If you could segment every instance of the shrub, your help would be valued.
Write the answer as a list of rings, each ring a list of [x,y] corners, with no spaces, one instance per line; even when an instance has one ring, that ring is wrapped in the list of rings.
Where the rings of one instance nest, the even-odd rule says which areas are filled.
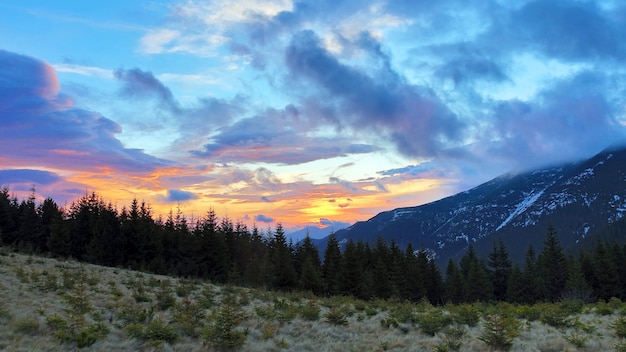
[[[175,306],[173,314],[173,319],[174,325],[182,334],[193,337],[198,337],[199,333],[198,329],[202,327],[205,316],[204,312],[200,305],[191,301],[189,298],[185,297],[180,303]]]
[[[542,315],[542,311],[540,306],[536,305],[529,306],[527,305],[522,305],[518,307],[517,308],[515,314],[516,317],[521,319],[525,319],[528,321],[535,321],[540,319]]]
[[[399,323],[396,318],[393,317],[388,315],[386,318],[382,318],[380,321],[381,326],[386,329],[388,329],[391,327],[395,327],[396,329],[399,325]]]
[[[622,339],[626,338],[626,317],[624,316],[619,316],[614,322],[610,324],[610,326],[614,331],[615,336]]]
[[[595,312],[600,315],[605,316],[613,314],[614,310],[612,306],[607,303],[603,301],[600,301],[595,304]]]
[[[137,303],[150,302],[151,300],[149,294],[145,288],[143,281],[139,281],[132,294],[132,296],[136,301]]]
[[[552,326],[556,328],[566,328],[571,326],[572,322],[568,310],[553,304],[547,305],[542,305],[542,311],[541,322],[548,325]]]
[[[46,318],[46,322],[53,332],[53,336],[58,340],[62,342],[67,342],[72,340],[72,336],[68,322],[65,319],[58,315],[54,315]]]
[[[477,325],[480,319],[480,315],[477,308],[475,306],[468,304],[463,304],[452,308],[452,319],[455,323],[460,324],[466,324],[471,327],[473,327]]]
[[[390,315],[400,323],[414,322],[415,316],[414,317],[415,312],[414,305],[408,302],[403,302],[405,303],[400,303],[395,305],[391,307],[390,311]]]
[[[14,331],[24,334],[33,335],[38,331],[39,327],[39,323],[37,319],[32,317],[25,317],[15,321],[12,325]]]
[[[147,323],[151,321],[154,315],[154,307],[145,308],[145,309],[138,305],[126,304],[122,304],[117,314],[117,319],[121,320],[123,327],[133,323]]]
[[[243,345],[246,339],[247,331],[238,328],[245,318],[245,315],[239,305],[237,305],[236,298],[233,294],[228,294],[222,298],[221,307],[213,312],[210,323],[203,332],[203,336],[205,343],[209,344],[219,349],[232,349]]]
[[[482,335],[477,338],[486,343],[491,348],[495,350],[508,351],[512,346],[515,338],[519,335],[520,323],[518,320],[513,317],[499,314],[491,314],[483,318],[485,319],[483,326],[484,331]]]
[[[300,316],[304,319],[310,321],[315,321],[319,320],[321,309],[319,305],[316,301],[312,300],[308,300],[305,304],[301,305],[300,310]]]
[[[458,327],[448,327],[443,330],[443,335],[442,342],[436,346],[436,351],[439,352],[458,351],[460,348],[462,343],[462,339],[466,334],[465,328]]]
[[[452,318],[448,314],[444,314],[441,309],[436,309],[432,308],[418,315],[417,315],[416,319],[420,329],[422,332],[428,335],[433,336],[443,328],[448,325],[452,322]]]
[[[176,298],[174,297],[173,292],[169,286],[169,281],[163,281],[160,286],[160,288],[157,292],[155,296],[156,302],[156,306],[159,310],[164,311],[175,306],[176,302]]]
[[[324,315],[325,319],[326,317],[326,322],[336,325],[347,326],[348,324],[347,316],[343,309],[343,307],[331,307]]]
[[[213,307],[214,303],[214,298],[215,294],[213,291],[212,287],[209,285],[205,285],[202,290],[198,299],[198,303],[205,309],[209,309]]]
[[[154,344],[159,344],[163,342],[167,342],[171,344],[177,342],[178,336],[172,327],[164,321],[161,317],[157,317],[147,324],[142,334],[142,338]]]
[[[98,339],[107,337],[109,333],[109,328],[103,323],[94,323],[81,330],[76,337],[76,342],[78,348],[88,347],[95,343]]]

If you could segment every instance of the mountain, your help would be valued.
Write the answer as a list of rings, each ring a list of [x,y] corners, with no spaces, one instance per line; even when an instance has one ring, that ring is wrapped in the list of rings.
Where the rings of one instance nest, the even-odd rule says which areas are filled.
[[[546,230],[552,223],[565,249],[574,247],[580,241],[594,232],[620,220],[626,215],[626,148],[608,148],[591,158],[577,162],[516,174],[505,174],[472,189],[440,200],[419,206],[400,208],[380,213],[367,221],[358,222],[343,230],[335,232],[340,244],[352,239],[373,243],[379,235],[389,242],[394,239],[400,247],[405,247],[410,241],[415,248],[425,248],[435,256],[439,264],[445,265],[449,258],[459,258],[465,251],[469,242],[473,242],[478,253],[485,257],[492,248],[495,241],[501,238],[507,247],[512,260],[521,261],[530,244],[537,250],[541,249]],[[318,247],[325,248],[326,239],[318,240]]]
[[[290,239],[295,243],[299,242],[305,238],[307,234],[313,239],[318,239],[327,237],[331,233],[345,228],[351,225],[349,223],[337,222],[333,222],[332,226],[321,227],[317,226],[307,226],[300,229],[296,229],[292,231],[287,231],[286,236]]]

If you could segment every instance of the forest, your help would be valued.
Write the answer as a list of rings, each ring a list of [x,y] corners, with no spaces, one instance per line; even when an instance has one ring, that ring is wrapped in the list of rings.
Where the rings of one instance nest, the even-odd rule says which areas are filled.
[[[20,252],[62,258],[72,258],[83,262],[188,278],[204,279],[215,283],[264,288],[282,291],[307,291],[319,296],[346,295],[361,299],[391,298],[416,302],[426,298],[433,305],[485,302],[538,303],[573,299],[587,302],[615,298],[626,299],[626,246],[617,241],[596,240],[592,245],[573,254],[565,251],[559,242],[554,227],[547,228],[543,245],[539,251],[529,246],[523,263],[513,263],[502,241],[496,241],[487,258],[479,258],[470,242],[469,248],[458,261],[450,260],[445,270],[439,268],[427,250],[410,246],[402,250],[394,241],[387,243],[381,238],[374,244],[350,241],[343,247],[332,234],[322,257],[309,237],[296,244],[289,242],[280,223],[273,229],[261,230],[217,215],[211,208],[202,218],[188,220],[179,210],[170,212],[166,218],[155,217],[149,205],[133,200],[129,207],[118,209],[93,192],[86,194],[63,210],[49,197],[38,205],[34,194],[20,202],[7,187],[0,189],[0,240],[3,245]]]

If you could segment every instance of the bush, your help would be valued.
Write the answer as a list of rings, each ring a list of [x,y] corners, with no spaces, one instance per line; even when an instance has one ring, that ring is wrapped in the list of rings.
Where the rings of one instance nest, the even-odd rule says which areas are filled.
[[[563,307],[552,304],[547,305],[542,305],[542,311],[541,322],[556,328],[566,328],[571,326],[572,320],[569,316],[569,309],[563,309]]]
[[[343,310],[341,306],[341,308],[337,307],[331,307],[324,315],[325,319],[326,317],[326,322],[336,325],[347,326],[348,324],[347,316]]]
[[[473,327],[477,325],[480,319],[480,315],[477,308],[475,306],[468,304],[462,304],[451,309],[452,313],[452,319],[455,323],[460,324],[466,324],[471,327]]]
[[[624,316],[619,316],[614,322],[610,324],[610,326],[614,331],[615,336],[622,339],[626,338],[626,317]]]
[[[452,318],[448,314],[444,314],[442,310],[433,308],[428,310],[423,313],[419,314],[416,318],[419,327],[422,332],[428,335],[433,336],[442,329],[448,325],[452,322]]]
[[[65,319],[58,315],[54,315],[46,318],[46,322],[53,332],[54,337],[61,342],[67,342],[73,339],[71,334],[68,322]]]
[[[313,300],[308,300],[305,304],[300,307],[300,316],[304,319],[310,321],[315,321],[319,320],[321,309],[318,303]]]
[[[26,317],[18,320],[12,324],[14,331],[24,334],[31,335],[35,334],[39,328],[39,323],[37,319],[32,317]]]
[[[198,329],[202,327],[205,316],[204,312],[200,305],[191,301],[189,298],[185,297],[180,303],[175,306],[173,314],[173,318],[174,326],[183,334],[192,337],[198,337],[199,333]]]
[[[386,329],[390,329],[388,328],[393,327],[395,328],[399,327],[399,323],[397,319],[389,315],[385,318],[382,318],[380,321],[381,326]]]
[[[156,306],[159,310],[164,311],[175,306],[176,302],[176,298],[174,297],[173,292],[169,286],[168,281],[162,281],[160,288],[157,292],[155,296],[156,300]]]
[[[231,349],[239,347],[245,343],[247,331],[238,328],[245,318],[245,315],[236,301],[236,297],[231,293],[223,297],[221,307],[213,312],[211,316],[211,322],[203,332],[203,336],[205,343],[209,344],[219,349]]]
[[[163,342],[167,342],[171,344],[177,342],[178,336],[172,327],[168,324],[161,318],[157,317],[147,324],[142,334],[142,338],[149,341],[153,343],[159,344]]]
[[[110,331],[108,327],[103,323],[95,323],[88,326],[79,332],[76,338],[77,347],[80,348],[91,346],[93,344],[99,339],[107,337]]]
[[[458,351],[460,348],[462,343],[462,339],[466,334],[465,328],[460,327],[448,327],[443,330],[443,341],[436,346],[436,351],[439,352]]]
[[[484,331],[482,335],[477,338],[486,343],[489,347],[495,350],[508,351],[512,346],[515,338],[519,336],[520,322],[513,317],[499,314],[490,314],[484,318],[484,322],[483,327]]]
[[[517,307],[515,314],[516,318],[524,319],[528,321],[535,321],[540,319],[542,315],[542,311],[540,306],[536,305],[530,306],[526,305],[522,305],[522,306]]]

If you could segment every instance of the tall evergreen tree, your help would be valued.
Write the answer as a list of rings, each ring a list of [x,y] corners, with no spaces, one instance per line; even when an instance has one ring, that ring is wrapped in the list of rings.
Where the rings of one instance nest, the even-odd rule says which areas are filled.
[[[405,274],[405,292],[402,293],[404,297],[412,301],[416,302],[427,296],[427,293],[425,281],[426,274],[424,271],[424,266],[419,263],[413,247],[411,243],[409,243],[405,251],[405,266],[404,270]]]
[[[584,302],[589,302],[592,296],[592,290],[590,286],[586,281],[582,271],[582,266],[579,260],[573,257],[569,259],[568,270],[568,276],[562,296],[563,299],[572,300],[576,300]]]
[[[544,246],[539,256],[541,283],[545,299],[553,302],[560,299],[564,289],[568,274],[568,269],[566,259],[559,241],[556,230],[552,225],[549,225],[544,242]]]
[[[328,238],[327,244],[324,255],[323,266],[323,276],[325,283],[327,295],[336,295],[341,292],[342,284],[342,276],[341,267],[342,257],[338,241],[334,233],[331,233]]]
[[[446,301],[453,304],[458,304],[464,301],[465,296],[464,287],[464,282],[460,271],[455,261],[451,258],[450,258],[447,265],[446,274]]]
[[[508,252],[501,238],[500,238],[497,245],[494,241],[493,249],[489,254],[488,266],[493,288],[493,294],[495,299],[499,301],[504,301],[506,298],[512,265],[508,255]]]
[[[493,297],[493,290],[491,281],[485,264],[477,255],[472,243],[470,242],[467,253],[461,258],[460,263],[461,271],[464,279],[465,295],[465,300],[469,302],[482,301],[490,301]]]
[[[279,222],[270,243],[270,259],[274,273],[272,281],[272,287],[282,290],[289,290],[294,288],[297,280],[297,274],[293,265],[293,261],[291,248],[287,244],[286,237],[282,226]]]

